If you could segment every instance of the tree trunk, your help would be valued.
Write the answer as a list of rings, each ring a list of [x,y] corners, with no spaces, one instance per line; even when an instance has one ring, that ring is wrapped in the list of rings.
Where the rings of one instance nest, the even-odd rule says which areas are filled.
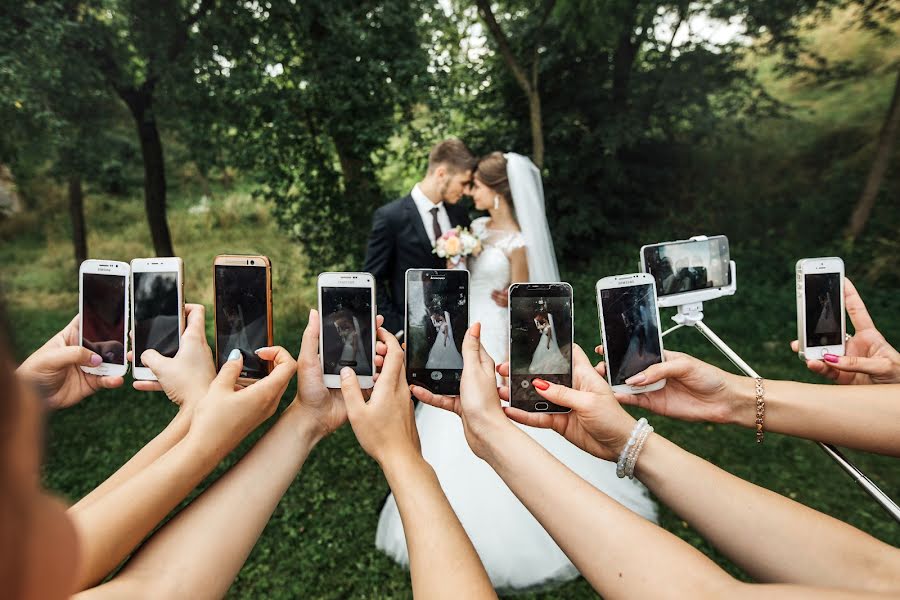
[[[141,147],[144,169],[145,210],[156,256],[174,256],[174,252],[166,216],[166,189],[165,170],[162,145],[152,108],[152,92],[141,90],[135,92],[125,99],[135,120]]]
[[[87,250],[82,182],[79,174],[72,174],[68,180],[68,189],[69,209],[72,228],[72,237],[76,267],[77,272],[82,262],[87,259]]]
[[[898,72],[893,95],[878,139],[875,156],[862,193],[857,202],[851,216],[845,235],[848,242],[853,242],[862,232],[870,217],[879,191],[890,161],[900,125],[900,72]]]
[[[627,11],[621,24],[622,28],[613,56],[612,99],[614,113],[618,115],[624,114],[629,105],[630,80],[635,60],[637,55],[640,42],[633,39],[633,35],[636,25],[637,13],[639,5],[639,0],[633,0]]]
[[[540,98],[538,90],[534,89],[528,93],[531,132],[533,149],[533,160],[538,169],[542,169],[544,160],[544,144]]]

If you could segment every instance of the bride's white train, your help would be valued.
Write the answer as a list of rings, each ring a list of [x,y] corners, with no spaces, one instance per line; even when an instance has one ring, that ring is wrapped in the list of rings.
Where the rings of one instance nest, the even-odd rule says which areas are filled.
[[[499,588],[524,588],[546,583],[569,580],[579,575],[577,570],[551,538],[490,467],[470,451],[459,419],[455,414],[419,403],[416,418],[424,458],[431,464],[453,508],[474,545],[494,585]],[[509,326],[507,309],[496,304],[491,293],[511,280],[510,253],[525,247],[530,281],[559,281],[559,274],[544,208],[543,193],[539,172],[528,158],[515,154],[505,154],[508,180],[520,232],[491,229],[489,216],[472,222],[472,230],[481,237],[484,247],[479,257],[470,263],[470,319],[482,322],[482,344],[496,362],[507,361]],[[625,506],[651,520],[656,520],[656,507],[640,482],[616,477],[614,464],[602,461],[582,451],[551,430],[519,426],[558,459],[590,483]],[[376,535],[376,546],[403,565],[409,564],[406,543],[396,503],[391,494],[383,507]],[[550,372],[562,357],[556,337],[551,314],[545,319],[535,319],[535,326],[543,333],[532,360],[544,374]]]

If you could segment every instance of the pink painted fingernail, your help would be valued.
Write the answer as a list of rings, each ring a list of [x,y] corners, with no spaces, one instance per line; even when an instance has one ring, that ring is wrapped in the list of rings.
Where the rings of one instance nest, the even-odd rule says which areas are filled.
[[[639,373],[625,380],[626,385],[633,385],[640,384],[646,381],[647,377],[644,373]]]
[[[839,362],[839,358],[837,355],[829,354],[825,354],[823,358],[827,362],[834,364]]]
[[[536,388],[540,390],[545,391],[549,388],[550,384],[544,380],[539,378],[535,378],[532,382],[532,385]]]
[[[95,367],[101,365],[103,361],[102,357],[101,357],[97,354],[92,354],[90,358],[90,364]]]

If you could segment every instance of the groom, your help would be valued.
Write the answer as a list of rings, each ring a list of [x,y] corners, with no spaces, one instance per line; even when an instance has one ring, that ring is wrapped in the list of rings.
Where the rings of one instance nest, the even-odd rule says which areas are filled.
[[[456,205],[470,183],[476,159],[463,142],[457,139],[447,139],[436,144],[430,151],[427,172],[423,180],[416,184],[408,195],[381,207],[375,211],[363,270],[373,275],[376,279],[378,312],[384,316],[384,327],[395,334],[404,329],[405,271],[412,268],[446,269],[446,261],[432,253],[435,240],[444,232],[457,226],[469,227],[470,218],[463,208]]]

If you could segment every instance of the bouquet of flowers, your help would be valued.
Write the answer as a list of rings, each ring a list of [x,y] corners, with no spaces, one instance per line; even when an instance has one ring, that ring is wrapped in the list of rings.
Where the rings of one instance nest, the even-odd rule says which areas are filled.
[[[468,256],[478,256],[482,250],[482,243],[479,237],[466,228],[458,226],[443,233],[436,241],[433,251],[436,255],[447,260],[448,269],[466,269],[465,262]]]

